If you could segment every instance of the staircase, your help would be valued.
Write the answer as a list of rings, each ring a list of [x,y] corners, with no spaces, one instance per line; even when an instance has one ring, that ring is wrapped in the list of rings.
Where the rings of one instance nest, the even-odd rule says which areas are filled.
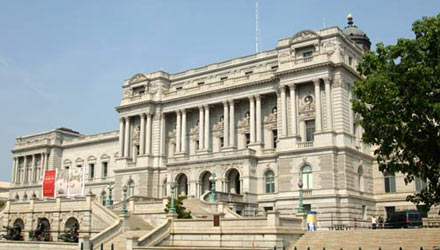
[[[192,217],[197,218],[203,218],[212,219],[213,217],[213,215],[204,209],[202,208],[202,204],[200,200],[198,199],[187,199],[183,200],[183,205],[186,209],[186,211],[191,211],[191,213]]]
[[[404,250],[418,250],[422,247],[426,250],[438,249],[435,247],[440,247],[440,229],[396,229],[374,230],[331,231],[327,231],[307,232],[295,242],[291,243],[288,249],[293,250],[295,246],[297,250],[307,250],[307,246],[312,250],[321,250],[325,247],[326,250],[340,250],[341,248],[344,250],[357,250],[361,247],[362,250],[378,250],[380,246],[382,250],[398,250],[400,246]]]

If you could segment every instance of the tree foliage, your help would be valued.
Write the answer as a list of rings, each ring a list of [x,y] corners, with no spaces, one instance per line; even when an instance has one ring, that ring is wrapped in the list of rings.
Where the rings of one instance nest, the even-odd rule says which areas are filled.
[[[430,207],[440,202],[440,88],[440,14],[435,17],[425,17],[413,23],[412,28],[415,35],[414,39],[399,39],[395,45],[385,46],[379,43],[375,52],[368,51],[359,65],[358,70],[365,78],[355,83],[354,93],[357,99],[352,101],[354,111],[362,116],[360,123],[364,129],[363,141],[377,146],[375,152],[380,170],[384,172],[400,172],[404,174],[406,184],[410,183],[419,178],[427,183],[426,188],[406,199],[418,204],[423,203]]]
[[[183,205],[183,200],[187,199],[186,198],[185,196],[180,196],[176,199],[174,199],[174,205],[176,210],[177,216],[177,218],[182,219],[187,219],[192,217],[191,215],[191,211],[186,211],[186,209]],[[164,210],[167,214],[168,213],[170,208],[171,199],[172,198],[168,197],[168,201]]]

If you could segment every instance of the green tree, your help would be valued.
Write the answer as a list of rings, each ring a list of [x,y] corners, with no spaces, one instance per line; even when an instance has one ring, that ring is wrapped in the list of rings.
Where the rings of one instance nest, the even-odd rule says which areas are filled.
[[[426,204],[428,208],[440,202],[440,101],[440,49],[439,45],[440,37],[440,14],[435,17],[425,17],[414,22],[411,26],[416,38],[410,39],[399,38],[395,45],[385,46],[379,43],[375,52],[367,52],[358,67],[358,71],[366,78],[355,83],[354,93],[357,99],[352,101],[354,111],[362,116],[360,123],[364,129],[363,141],[377,146],[375,153],[381,172],[400,172],[404,174],[406,184],[413,182],[415,178],[419,178],[427,183],[426,188],[406,198],[417,204],[422,203]]]
[[[177,218],[182,219],[186,219],[191,218],[191,211],[186,211],[186,209],[183,205],[183,200],[187,199],[186,198],[185,196],[180,196],[176,199],[174,199],[174,205],[176,210],[177,216]],[[169,212],[171,199],[172,198],[168,197],[168,201],[164,210],[166,214],[167,213]]]

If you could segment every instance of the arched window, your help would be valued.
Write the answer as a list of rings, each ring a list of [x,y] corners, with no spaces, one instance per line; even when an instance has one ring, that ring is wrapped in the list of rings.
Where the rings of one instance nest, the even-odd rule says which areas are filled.
[[[267,170],[264,176],[265,180],[265,192],[268,193],[274,193],[275,191],[275,176],[273,171],[271,170]]]
[[[187,196],[188,194],[188,180],[186,175],[184,174],[180,174],[177,179],[177,196]]]
[[[360,192],[364,192],[364,181],[363,170],[362,166],[359,166],[357,176],[358,174],[358,182],[359,190]]]
[[[384,179],[385,193],[389,193],[396,192],[395,174],[393,173],[385,173],[384,175]]]
[[[312,170],[311,166],[307,165],[305,165],[302,169],[301,174],[303,186],[303,189],[307,190],[313,188],[313,181]]]

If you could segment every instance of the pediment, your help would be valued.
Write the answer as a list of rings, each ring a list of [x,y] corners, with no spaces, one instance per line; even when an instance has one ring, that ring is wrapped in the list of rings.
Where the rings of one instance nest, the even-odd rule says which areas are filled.
[[[130,84],[132,84],[142,82],[148,80],[148,79],[144,74],[140,73],[136,74],[134,76],[130,78],[129,83]]]
[[[290,43],[300,42],[301,41],[308,40],[316,38],[319,38],[319,36],[315,31],[309,30],[303,30],[298,32],[291,38]]]

